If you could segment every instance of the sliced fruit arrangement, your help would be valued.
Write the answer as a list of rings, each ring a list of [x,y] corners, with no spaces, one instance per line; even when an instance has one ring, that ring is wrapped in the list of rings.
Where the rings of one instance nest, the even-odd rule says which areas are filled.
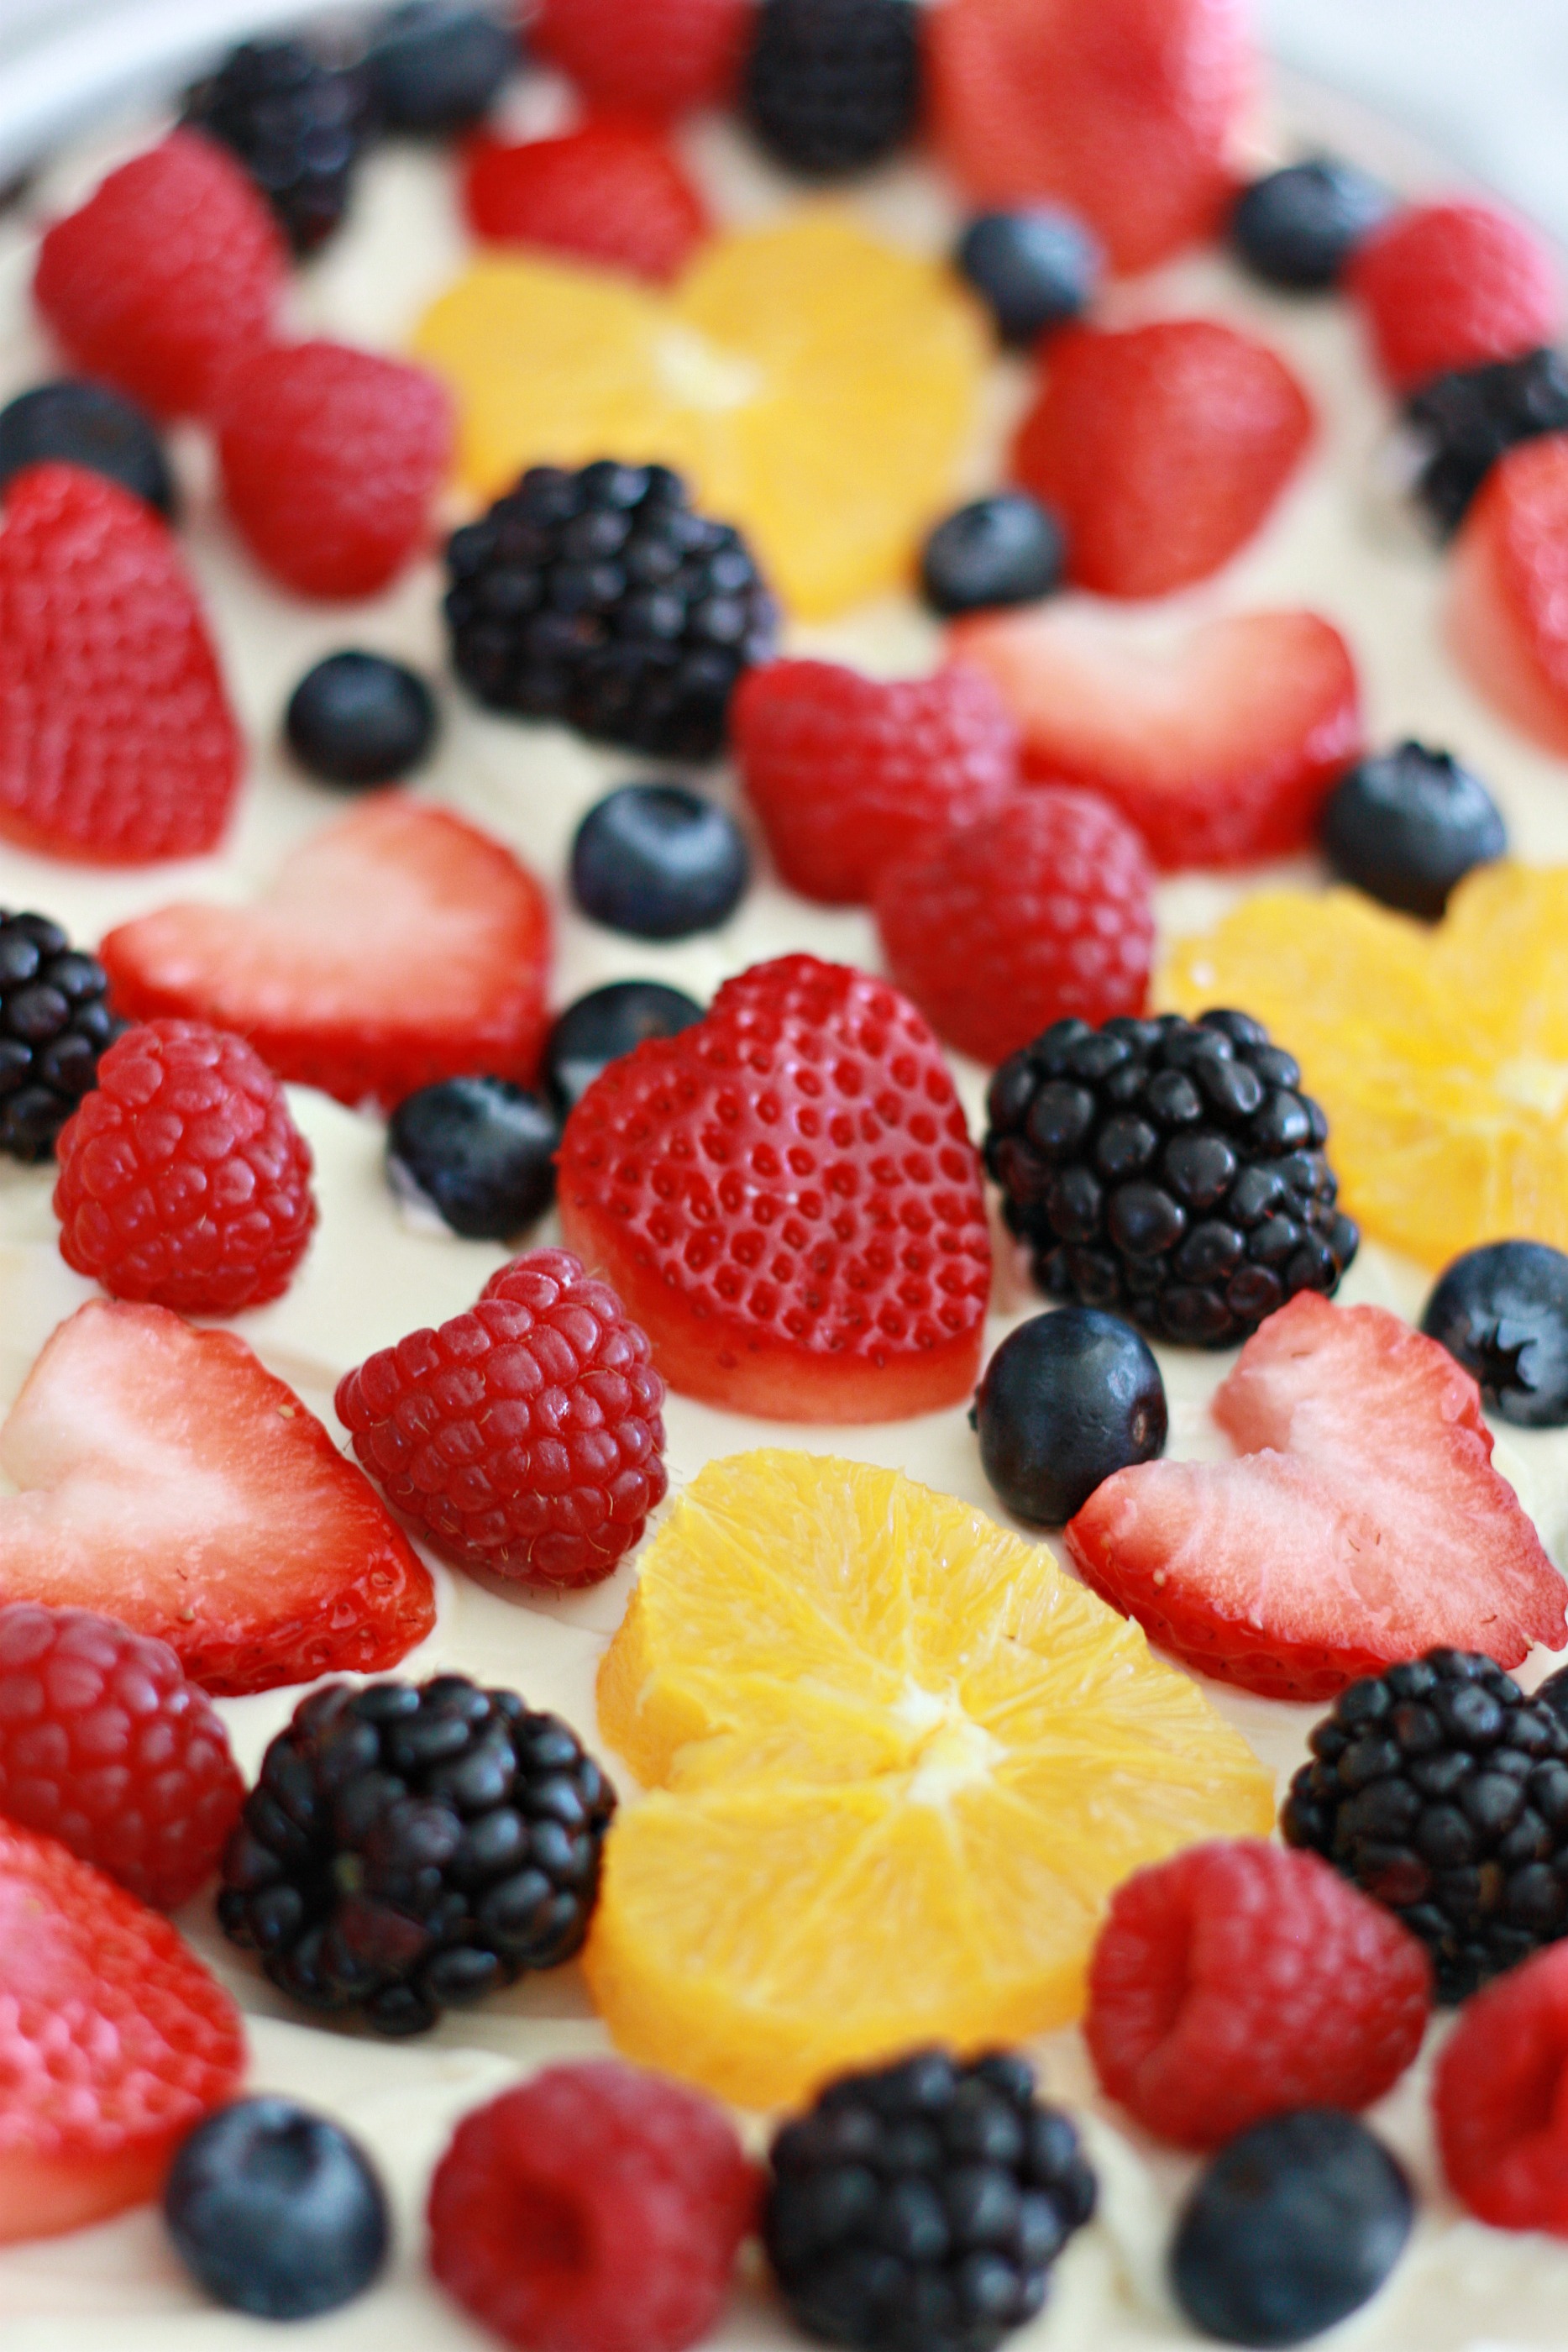
[[[1447,634],[1449,645],[1478,688],[1519,728],[1557,755],[1568,751],[1568,432],[1526,441],[1501,458],[1486,479],[1462,527],[1456,548]]]
[[[588,121],[559,136],[516,143],[481,137],[470,142],[464,162],[463,202],[468,224],[484,242],[546,247],[618,268],[659,284],[675,278],[710,229],[706,206],[673,148],[656,130],[632,120],[607,117]]]

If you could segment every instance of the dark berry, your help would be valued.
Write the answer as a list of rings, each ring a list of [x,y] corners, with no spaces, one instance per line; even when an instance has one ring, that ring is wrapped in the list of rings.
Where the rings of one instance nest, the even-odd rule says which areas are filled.
[[[606,1067],[650,1038],[671,1036],[704,1019],[704,1008],[682,992],[654,982],[630,981],[610,983],[578,999],[557,1017],[545,1044],[542,1077],[547,1092],[563,1118]]]
[[[497,1076],[460,1076],[423,1088],[399,1104],[389,1124],[386,1165],[394,1191],[434,1209],[449,1227],[466,1238],[507,1240],[528,1230],[549,1207],[555,1193],[554,1158],[560,1140],[559,1122],[544,1100]]]
[[[1170,2271],[1176,2299],[1193,2325],[1212,2337],[1250,2347],[1292,2346],[1320,2334],[1367,2303],[1395,2267],[1413,2227],[1414,2201],[1408,2180],[1396,2159],[1357,2118],[1329,2108],[1307,2108],[1273,2117],[1243,2133],[1211,2160],[1183,2208],[1171,2252]]]
[[[834,177],[864,169],[893,152],[912,135],[920,104],[919,11],[914,0],[762,0],[745,75],[744,110],[763,146],[786,168],[810,178]]]
[[[681,785],[640,782],[623,786],[596,803],[582,820],[573,842],[570,868],[572,892],[584,914],[612,929],[646,940],[675,940],[715,928],[727,920],[747,887],[750,865],[745,841],[728,814]]]
[[[409,0],[387,16],[366,58],[366,76],[381,121],[391,130],[434,137],[449,137],[481,121],[519,58],[515,33],[495,14],[452,0]]]
[[[937,613],[946,615],[1032,602],[1051,593],[1060,583],[1065,554],[1064,532],[1055,514],[1024,491],[1005,491],[973,501],[946,517],[930,533],[923,551],[921,579],[925,599]]]
[[[47,918],[33,913],[8,914],[0,908],[0,1150],[26,1162],[49,1159],[60,1129],[95,1082],[101,1053],[128,1025],[108,1011],[106,973],[94,958],[72,949],[65,931]]]
[[[1259,179],[1243,191],[1232,213],[1231,236],[1239,257],[1252,273],[1270,285],[1293,291],[1318,291],[1333,287],[1354,251],[1392,209],[1394,199],[1381,184],[1349,164],[1321,158],[1287,167]]]
[[[1387,906],[1432,919],[1441,917],[1453,887],[1472,868],[1506,855],[1507,839],[1503,820],[1483,783],[1448,754],[1408,740],[1394,750],[1364,759],[1341,780],[1324,805],[1320,826],[1322,847],[1334,873]]]
[[[1128,1325],[1090,1307],[1071,1307],[1032,1318],[1008,1336],[988,1363],[971,1416],[987,1476],[1008,1509],[1028,1524],[1062,1527],[1114,1471],[1160,1455],[1167,1434],[1167,1405],[1158,1366],[1144,1339]]]
[[[51,460],[79,465],[122,485],[170,519],[175,511],[174,486],[166,456],[149,417],[132,400],[108,386],[79,379],[65,379],[34,387],[17,395],[0,413],[0,488],[26,467]]]
[[[1043,332],[1083,313],[1092,299],[1103,273],[1104,257],[1097,238],[1075,215],[1058,207],[1040,205],[1017,211],[990,212],[974,218],[964,233],[956,254],[957,268],[990,308],[1002,341],[1017,347],[1030,347]]]
[[[1517,1425],[1538,1428],[1568,1426],[1568,1256],[1543,1244],[1511,1239],[1486,1244],[1464,1254],[1446,1269],[1427,1301],[1420,1328],[1448,1349],[1479,1384],[1484,1406]]]
[[[221,2305],[266,2319],[299,2320],[337,2308],[366,2290],[383,2266],[392,2235],[386,2199],[372,2165],[359,2146],[335,2124],[276,2095],[238,2100],[208,2116],[182,2142],[162,2196],[164,2219],[175,2249],[200,2285]]]
[[[327,63],[298,40],[246,42],[228,54],[214,74],[186,95],[185,120],[230,148],[268,200],[297,256],[306,256],[319,247],[340,224],[348,205],[354,171],[370,127],[369,90],[361,72]]]
[[[376,784],[404,777],[428,756],[436,730],[436,709],[429,687],[415,672],[382,655],[347,649],[323,658],[303,677],[293,692],[287,709],[285,730],[290,748],[302,767],[324,782],[354,786]]]
[[[1540,349],[1521,357],[1441,374],[1418,388],[1406,403],[1405,418],[1416,466],[1415,492],[1443,538],[1456,531],[1492,467],[1511,448],[1528,439],[1568,430],[1568,362],[1551,349]]]

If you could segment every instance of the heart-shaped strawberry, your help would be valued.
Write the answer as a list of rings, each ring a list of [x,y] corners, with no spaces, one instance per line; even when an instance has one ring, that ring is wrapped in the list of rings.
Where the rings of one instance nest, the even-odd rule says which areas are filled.
[[[975,1385],[989,1284],[990,1252],[978,1163],[951,1079],[931,1033],[909,1002],[883,982],[800,954],[758,966],[724,984],[705,1021],[672,1038],[650,1041],[608,1068],[576,1105],[565,1130],[559,1171],[561,1220],[568,1244],[609,1280],[652,1341],[655,1363],[674,1389],[741,1413],[811,1422],[889,1421],[964,1401]]]
[[[136,864],[208,852],[223,835],[241,772],[241,745],[205,624],[173,536],[149,506],[128,490],[81,467],[52,463],[26,469],[6,486],[0,539],[0,828],[26,845],[52,855],[106,864]]]

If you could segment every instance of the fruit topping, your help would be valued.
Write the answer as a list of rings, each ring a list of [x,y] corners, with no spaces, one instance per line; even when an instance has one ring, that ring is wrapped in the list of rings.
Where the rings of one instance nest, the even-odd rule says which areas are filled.
[[[745,69],[742,102],[746,118],[769,155],[788,170],[814,179],[837,177],[861,171],[890,155],[913,136],[921,102],[919,15],[914,0],[759,0]]]
[[[1448,202],[1399,209],[1363,242],[1345,272],[1345,285],[1362,313],[1378,364],[1396,392],[1406,393],[1443,373],[1519,357],[1553,341],[1563,321],[1563,289],[1555,261],[1539,234],[1511,215],[1481,203]]]
[[[47,916],[0,909],[0,1151],[28,1163],[50,1158],[60,1129],[95,1080],[99,1055],[125,1025],[107,1009],[107,975],[95,959],[72,948],[65,931]]]
[[[1392,750],[1363,759],[1342,778],[1323,805],[1320,827],[1322,850],[1334,873],[1386,906],[1435,920],[1442,916],[1452,889],[1472,867],[1503,857],[1508,846],[1503,821],[1485,785],[1449,753],[1407,740]]]
[[[558,1016],[547,1036],[540,1076],[549,1098],[563,1118],[612,1062],[615,1062],[649,1039],[671,1037],[704,1020],[703,1007],[682,992],[654,982],[625,981],[607,984],[577,999]]]
[[[1564,2061],[1568,2056],[1568,1946],[1539,1954],[1469,2003],[1437,2060],[1433,2098],[1438,2147],[1448,2185],[1469,2211],[1495,2228],[1568,2235],[1568,2192],[1564,2184],[1564,2130],[1560,2093]]]
[[[1006,1508],[1028,1524],[1060,1528],[1072,1517],[1106,1477],[1129,1465],[1155,1458],[1164,1451],[1168,1421],[1165,1390],[1156,1361],[1143,1339],[1124,1322],[1092,1308],[1072,1307],[1032,1318],[1009,1334],[989,1360],[971,1412],[986,1475]]]
[[[887,1422],[967,1400],[977,1376],[991,1267],[980,1172],[961,1106],[935,1040],[914,1007],[884,982],[801,954],[758,965],[725,983],[702,1022],[611,1065],[571,1110],[563,1137],[559,1180],[562,1230],[569,1245],[611,1282],[653,1344],[653,1360],[673,1388],[733,1412],[808,1422]]]
[[[1136,1617],[1152,1639],[1198,1671],[1276,1698],[1333,1697],[1354,1681],[1444,1644],[1474,1649],[1483,1638],[1504,1666],[1517,1665],[1536,1643],[1563,1648],[1565,1588],[1507,1481],[1491,1466],[1492,1445],[1474,1384],[1439,1347],[1379,1307],[1340,1308],[1305,1291],[1256,1331],[1212,1401],[1212,1418],[1237,1452],[1225,1461],[1150,1463],[1119,1472],[1100,1487],[1066,1531],[1069,1554],[1093,1590]],[[1511,1827],[1524,1810],[1523,1790],[1511,1780]],[[1500,1702],[1487,1708],[1497,1738],[1502,1723]]]
[[[455,1077],[419,1090],[396,1106],[388,1129],[387,1170],[393,1190],[405,1199],[434,1212],[451,1229],[468,1238],[507,1241],[532,1225],[550,1205],[555,1196],[554,1158],[559,1143],[559,1122],[547,1102],[503,1079],[480,1076]]]
[[[996,1064],[1050,1024],[1069,1015],[1101,1020],[1140,1013],[1145,1000],[1154,933],[1152,872],[1142,839],[1118,813],[1096,795],[1070,788],[1043,787],[1013,795],[994,810],[896,858],[880,872],[874,899],[880,938],[890,971],[950,1045],[988,1064]]]
[[[384,17],[366,57],[364,69],[377,117],[388,129],[412,135],[446,139],[481,121],[520,58],[516,32],[487,8],[463,5],[463,0],[405,0]]]
[[[796,2323],[811,2336],[878,2352],[987,2352],[1042,2309],[1057,2254],[1095,2210],[1096,2183],[1068,2116],[1036,2098],[1033,2069],[1024,2058],[999,2052],[962,2066],[936,2050],[918,2053],[885,2069],[842,2077],[822,2092],[808,2116],[787,2124],[774,2139],[763,2231],[768,2258]]]
[[[676,277],[710,229],[706,205],[673,147],[658,129],[634,120],[609,117],[588,121],[560,135],[515,144],[482,137],[470,143],[464,163],[463,201],[469,226],[483,241],[553,248],[662,283]]]
[[[573,838],[570,866],[571,891],[582,911],[594,920],[632,937],[664,940],[682,939],[719,927],[735,912],[749,880],[750,857],[744,837],[728,812],[677,783],[630,783],[612,792],[587,812]]]
[[[303,842],[286,857],[269,893],[247,908],[192,903],[172,905],[113,929],[100,947],[117,1003],[132,1015],[200,1018],[246,1035],[280,1078],[321,1087],[351,1106],[371,1098],[391,1105],[423,1085],[477,1069],[525,1082],[533,1076],[547,1024],[545,990],[549,945],[549,905],[538,883],[500,844],[452,814],[387,792]]]
[[[1060,1570],[1048,1551],[891,1471],[797,1453],[761,1452],[708,1464],[686,1487],[644,1556],[630,1610],[599,1671],[601,1729],[651,1794],[622,1811],[606,1844],[604,1885],[584,1962],[598,2008],[621,2048],[745,2105],[797,2102],[835,2072],[939,2041],[966,2055],[1066,2022],[1082,2006],[1084,1968],[1104,1897],[1130,1871],[1205,1836],[1265,1833],[1272,1818],[1271,1779],[1187,1679],[1152,1659],[1141,1636]]]
[[[532,1970],[554,1968],[580,1948],[596,1897],[602,1838],[616,1801],[607,1780],[566,1725],[507,1691],[486,1691],[449,1673],[422,1684],[329,1685],[300,1702],[288,1726],[271,1741],[225,1857],[218,1920],[231,1941],[259,1955],[267,1978],[306,2008],[330,2012],[359,2009],[376,2031],[399,2037],[429,2030],[445,2007],[468,2003]]]
[[[589,102],[612,110],[664,117],[725,102],[734,93],[754,12],[753,0],[541,0],[528,20],[530,49],[570,76]]]
[[[1230,217],[1230,242],[1243,266],[1268,285],[1291,291],[1321,291],[1333,288],[1368,235],[1389,216],[1395,201],[1384,185],[1350,163],[1322,156],[1277,170],[1249,184],[1239,196]]]
[[[311,667],[293,691],[285,716],[285,733],[293,756],[308,773],[326,782],[352,786],[383,783],[404,777],[427,759],[436,734],[438,714],[426,680],[404,665],[372,652],[347,650],[329,655]]]
[[[1448,643],[1478,689],[1517,727],[1560,756],[1568,751],[1568,432],[1554,432],[1515,447],[1494,467],[1472,506],[1458,540],[1448,627]]]
[[[214,74],[187,93],[184,120],[233,152],[267,201],[297,256],[309,255],[330,236],[347,211],[360,154],[371,129],[371,91],[362,72],[330,64],[299,40],[246,41],[228,53]]]
[[[336,1670],[372,1672],[393,1664],[430,1632],[435,1616],[431,1580],[361,1472],[343,1459],[329,1432],[235,1335],[193,1328],[162,1307],[90,1301],[60,1325],[38,1358],[0,1432],[0,1466],[12,1489],[0,1501],[0,1598],[95,1610],[169,1644],[190,1678],[215,1696],[242,1696]]]
[[[361,1464],[443,1555],[506,1581],[553,1588],[601,1581],[642,1537],[648,1514],[664,1496],[663,1381],[650,1366],[648,1340],[605,1284],[586,1279],[579,1261],[564,1250],[541,1250],[518,1257],[490,1278],[474,1309],[375,1353],[340,1381],[334,1402]]]
[[[1538,1428],[1568,1426],[1568,1258],[1556,1249],[1531,1241],[1500,1241],[1468,1252],[1446,1269],[1427,1301],[1420,1328],[1443,1345],[1478,1383],[1484,1407],[1517,1425]]]
[[[28,466],[52,461],[73,464],[103,476],[137,494],[169,520],[175,511],[175,489],[168,460],[152,423],[141,406],[109,386],[81,379],[63,379],[25,390],[0,410],[0,488]]]
[[[977,215],[966,227],[955,256],[957,268],[988,306],[1003,342],[1030,349],[1041,335],[1084,313],[1098,290],[1105,259],[1098,239],[1073,213],[1052,205],[1037,205],[1012,211],[992,211]]]
[[[1568,429],[1568,362],[1557,352],[1542,348],[1520,358],[1444,373],[1420,385],[1405,403],[1405,421],[1416,460],[1415,492],[1441,535],[1447,537],[1458,528],[1492,467],[1521,442]]]
[[[949,616],[984,608],[1033,603],[1060,585],[1065,555],[1065,539],[1058,519],[1026,492],[1004,491],[975,500],[946,516],[928,535],[922,553],[920,583],[927,604],[939,614]]]
[[[174,2249],[199,2285],[222,2306],[275,2321],[308,2318],[340,2306],[367,2289],[384,2265],[392,2235],[386,2197],[372,2166],[360,2146],[334,2123],[278,2096],[255,2096],[236,2101],[209,2116],[183,2140],[163,2192],[163,2216]]]

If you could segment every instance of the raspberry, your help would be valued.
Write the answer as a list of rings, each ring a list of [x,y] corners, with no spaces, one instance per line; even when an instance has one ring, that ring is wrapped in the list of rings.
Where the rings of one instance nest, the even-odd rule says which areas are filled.
[[[528,23],[530,49],[570,75],[591,104],[661,118],[723,102],[734,90],[753,13],[753,0],[543,0]]]
[[[553,2067],[465,2117],[434,2173],[429,2200],[432,2269],[451,2294],[485,2326],[522,2352],[676,2352],[705,2336],[720,2315],[738,2248],[753,2224],[758,2183],[731,2124],[717,2107],[696,2093],[610,2060]]]
[[[207,412],[228,363],[267,341],[286,279],[287,256],[266,203],[237,163],[220,147],[192,131],[176,131],[159,146],[112,172],[85,205],[50,227],[42,240],[35,279],[35,297],[64,350],[79,368],[109,381],[163,415]]]
[[[731,721],[737,760],[783,880],[804,896],[831,903],[865,903],[889,857],[925,845],[960,822],[996,808],[1018,779],[1019,731],[990,679],[975,670],[952,667],[927,679],[883,683],[821,660],[780,660],[747,673],[737,693]]]
[[[159,1020],[132,1028],[101,1056],[97,1085],[60,1132],[54,1209],[61,1223],[60,1250],[68,1264],[121,1298],[156,1302],[187,1314],[232,1313],[281,1295],[304,1253],[318,1213],[310,1188],[311,1157],[276,1078],[245,1040],[193,1022]]]
[[[512,144],[477,137],[467,150],[463,197],[469,223],[481,239],[540,246],[623,268],[656,282],[675,278],[709,226],[703,201],[672,148],[658,131],[636,121],[605,119],[588,122],[564,135]]]
[[[344,1376],[334,1401],[361,1464],[445,1555],[513,1581],[569,1587],[600,1581],[640,1538],[648,1514],[664,1495],[663,1380],[650,1366],[648,1340],[605,1284],[587,1278],[580,1262],[565,1250],[540,1250],[520,1256],[491,1277],[475,1307],[434,1330],[418,1330]]]
[[[220,450],[225,489],[231,514],[257,561],[288,587],[311,597],[359,597],[382,590],[420,548],[428,531],[430,504],[448,465],[452,438],[451,407],[444,390],[423,369],[329,341],[317,341],[260,352],[235,370],[227,384],[221,422]]]
[[[1568,2051],[1568,1946],[1560,1942],[1515,1968],[1468,2002],[1437,2063],[1433,2097],[1438,2147],[1448,2184],[1469,2210],[1492,2226],[1568,2236],[1568,2114],[1561,2089]]]
[[[1147,986],[1153,935],[1152,873],[1141,836],[1106,803],[1092,793],[1043,786],[1019,793],[993,812],[884,867],[874,893],[877,921],[890,971],[951,1045],[995,1065],[1060,1018],[1073,1014],[1093,1022],[1141,1012]]]
[[[133,1633],[113,1620],[87,1611],[16,1602],[0,1610],[0,1812],[25,1828],[51,1836],[157,1909],[174,1909],[197,1892],[215,1869],[239,1811],[245,1790],[220,1718],[165,1643]]]
[[[1116,1891],[1091,1959],[1085,2034],[1102,2086],[1153,2134],[1187,2147],[1217,2146],[1263,2119],[1301,2105],[1360,2109],[1382,2095],[1409,2065],[1420,2046],[1431,2002],[1431,1969],[1426,1952],[1384,1909],[1352,1889],[1319,1857],[1282,1851],[1257,1840],[1201,1844],[1135,1874]]]
[[[1485,204],[1449,203],[1404,209],[1369,237],[1354,257],[1343,281],[1364,312],[1379,363],[1395,388],[1407,392],[1439,373],[1518,357],[1554,341],[1563,321],[1563,286],[1552,255],[1531,228]]]

